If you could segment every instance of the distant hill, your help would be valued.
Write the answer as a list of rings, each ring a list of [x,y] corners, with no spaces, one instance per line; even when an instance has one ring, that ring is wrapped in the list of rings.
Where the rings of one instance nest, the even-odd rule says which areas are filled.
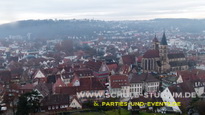
[[[94,38],[98,34],[105,31],[118,31],[122,32],[131,31],[135,31],[142,32],[147,31],[151,32],[156,31],[161,31],[164,29],[168,30],[177,29],[181,31],[179,32],[198,33],[202,33],[205,29],[205,19],[157,19],[151,20],[137,21],[108,21],[92,20],[88,20],[84,19],[86,20],[31,20],[19,21],[15,23],[11,23],[5,24],[0,25],[0,36],[1,38],[6,37],[10,35],[21,35],[26,37],[27,33],[31,33],[32,38],[60,38],[70,36],[86,37],[88,38],[93,36]]]

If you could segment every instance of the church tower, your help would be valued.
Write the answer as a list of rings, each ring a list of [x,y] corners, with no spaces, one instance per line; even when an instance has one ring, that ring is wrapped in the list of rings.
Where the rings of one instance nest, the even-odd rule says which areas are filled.
[[[152,45],[154,50],[159,50],[159,42],[157,38],[156,39],[156,34],[152,42]]]
[[[165,60],[167,57],[167,41],[166,36],[164,31],[163,36],[161,40],[160,47],[160,51],[159,51],[161,59],[165,61]]]
[[[161,71],[162,73],[167,71],[168,69],[169,71],[168,56],[167,58],[168,50],[168,46],[166,36],[164,31],[160,44],[159,53],[159,54],[161,62]]]

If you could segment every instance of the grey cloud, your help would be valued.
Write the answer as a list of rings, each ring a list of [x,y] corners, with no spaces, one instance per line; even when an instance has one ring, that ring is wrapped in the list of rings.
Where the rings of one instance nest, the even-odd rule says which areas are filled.
[[[116,19],[114,20],[122,19],[122,17],[128,18],[137,17],[135,16],[142,17],[148,17],[152,16],[152,18],[158,18],[157,16],[168,14],[172,14],[177,13],[175,14],[185,13],[204,12],[205,8],[202,7],[205,6],[205,1],[203,0],[31,0],[6,0],[4,1],[0,1],[0,9],[1,13],[0,18],[6,20],[11,20],[12,16],[14,20],[16,18],[18,19],[22,19],[21,15],[25,14],[29,14],[31,15],[38,14],[45,15],[46,18],[52,15],[51,19],[52,18],[56,16],[56,18],[64,16],[65,14],[65,18],[67,18],[66,16],[76,16],[88,18],[91,17],[98,18]],[[3,14],[11,15],[9,16],[1,15]],[[26,19],[26,16],[22,17]],[[204,18],[202,16],[198,18]]]

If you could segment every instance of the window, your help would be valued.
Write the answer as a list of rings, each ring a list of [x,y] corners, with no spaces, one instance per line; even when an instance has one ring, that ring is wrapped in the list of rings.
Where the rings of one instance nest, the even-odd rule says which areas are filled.
[[[64,105],[61,105],[60,108],[64,108]]]
[[[145,60],[145,70],[147,70],[147,60]]]

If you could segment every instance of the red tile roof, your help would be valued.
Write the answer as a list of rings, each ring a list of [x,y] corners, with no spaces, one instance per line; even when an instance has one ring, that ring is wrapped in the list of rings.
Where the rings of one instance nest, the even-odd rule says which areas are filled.
[[[9,82],[11,79],[11,71],[7,70],[1,70],[0,73],[0,81],[7,82]]]
[[[124,75],[113,75],[108,78],[110,78],[110,82],[111,88],[121,88],[121,86],[125,86],[129,85],[128,78],[128,76]]]
[[[83,91],[94,90],[105,90],[105,88],[103,84],[95,77],[91,77],[93,78],[80,78],[80,86],[78,88],[79,91]]]
[[[63,94],[58,94],[56,95],[49,95],[43,99],[41,103],[42,103],[43,106],[47,106],[58,105],[66,105],[64,104],[68,105],[70,101],[69,100],[70,96],[69,98],[69,95]]]
[[[198,81],[196,80],[201,81],[205,81],[205,70],[201,70],[196,69],[189,71],[190,70],[184,71],[178,71],[177,74],[182,76],[183,81]]]
[[[35,86],[32,84],[27,84],[20,87],[22,88],[19,88],[24,90],[25,89],[30,89],[30,90],[34,89]]]
[[[128,65],[124,65],[122,66],[121,66],[120,70],[122,73],[123,74],[128,74],[130,71],[130,66]]]
[[[155,58],[159,57],[159,51],[157,50],[149,50],[145,52],[143,56],[143,58]]]
[[[93,71],[90,69],[77,69],[79,70],[75,70],[74,73],[76,75],[79,77],[88,76],[93,76]]]
[[[122,55],[122,60],[124,65],[130,65],[135,63],[135,56],[133,55],[124,55],[123,57]]]
[[[93,77],[94,78],[80,78],[80,86],[75,86],[61,87],[57,87],[56,89],[56,93],[59,93],[72,95],[76,95],[76,92],[84,91],[97,90],[105,90],[106,88],[104,86],[97,78]]]
[[[185,95],[185,93],[190,93],[190,94],[196,91],[194,89],[192,86],[191,84],[190,86],[190,82],[184,82],[173,86],[168,87],[171,93],[173,94],[173,92],[176,93],[183,93],[181,94]],[[179,98],[181,97],[176,97],[178,98],[174,98],[176,102],[181,102],[181,106],[179,106],[180,108],[183,107],[189,107],[190,105],[190,103],[192,99],[191,97],[187,98],[189,97],[184,98],[186,97]]]
[[[109,64],[107,65],[110,71],[113,71],[111,70],[116,71],[118,67],[118,65],[117,64]]]
[[[45,77],[42,77],[45,78],[46,77],[44,73],[44,72],[39,69],[38,69],[35,73],[33,78],[35,79],[36,78],[42,78],[41,76],[37,76],[38,73],[43,73],[41,74]]]
[[[89,61],[85,63],[86,67],[96,72],[98,72],[99,71],[102,64],[102,62],[100,61]]]
[[[72,95],[76,95],[77,90],[78,92],[77,87],[72,87],[74,86],[70,87],[57,87],[55,93],[58,94],[65,94]]]
[[[141,62],[143,57],[144,56],[140,56],[137,58],[137,62]]]
[[[58,78],[55,84],[54,83],[54,87],[61,87],[66,86],[64,82],[63,82],[61,78]]]
[[[35,86],[35,90],[36,88],[44,97],[50,94],[50,90],[49,89],[46,85],[45,83],[39,83],[39,84]]]
[[[10,85],[10,89],[18,90],[22,87],[18,84],[14,83]]]
[[[71,83],[69,85],[73,86],[73,85],[77,79],[78,81],[79,79],[79,77],[78,76],[74,76],[74,78],[73,78]]]

